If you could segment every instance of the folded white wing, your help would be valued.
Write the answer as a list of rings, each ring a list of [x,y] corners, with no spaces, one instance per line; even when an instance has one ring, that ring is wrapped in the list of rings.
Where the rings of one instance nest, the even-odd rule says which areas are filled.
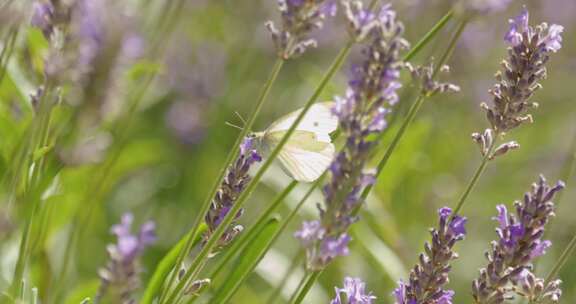
[[[338,125],[338,119],[332,114],[331,109],[334,102],[323,102],[319,103],[313,104],[297,127],[296,130],[306,131],[315,133],[318,141],[327,142],[331,142],[330,139],[329,134],[337,129]],[[294,122],[302,109],[299,109],[281,118],[269,127],[265,132],[275,132],[287,130]]]
[[[315,151],[305,150],[301,148],[296,144],[291,144],[288,142],[283,148],[278,155],[282,169],[291,177],[296,180],[302,182],[312,182],[319,178],[329,166],[333,158],[335,150],[334,145],[330,143],[321,151]]]

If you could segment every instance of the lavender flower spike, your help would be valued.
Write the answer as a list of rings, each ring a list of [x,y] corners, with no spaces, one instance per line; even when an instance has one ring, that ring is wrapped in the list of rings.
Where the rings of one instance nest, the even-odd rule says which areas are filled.
[[[250,180],[249,170],[253,164],[262,160],[255,147],[254,137],[246,137],[240,147],[240,153],[237,159],[229,169],[216,195],[212,201],[210,209],[204,218],[208,228],[204,236],[204,240],[208,240],[212,234],[223,220],[230,210]],[[219,248],[226,246],[242,231],[243,227],[234,223],[233,222],[222,236],[218,244]],[[235,219],[237,219],[243,214],[243,208],[236,215]]]
[[[473,282],[473,296],[475,303],[501,303],[512,297],[512,292],[517,289],[526,291],[518,294],[526,296],[536,283],[532,275],[526,273],[531,267],[534,259],[544,254],[547,248],[551,245],[550,241],[541,239],[546,224],[554,214],[554,203],[551,201],[556,193],[564,187],[563,183],[559,182],[553,187],[547,185],[545,178],[541,175],[539,181],[533,185],[532,191],[525,194],[523,201],[518,201],[514,203],[516,215],[509,214],[507,208],[503,205],[497,206],[498,216],[494,218],[498,223],[497,233],[498,239],[492,242],[492,249],[486,255],[488,262],[487,267],[480,270],[480,277]],[[509,287],[510,282],[515,287]],[[559,298],[558,292],[553,292]]]
[[[346,277],[344,281],[344,288],[339,288],[335,287],[336,294],[335,298],[331,300],[330,304],[371,304],[376,297],[370,292],[365,294],[365,283],[361,279],[357,278]],[[345,301],[342,301],[341,294],[346,294]]]
[[[337,6],[335,0],[278,0],[278,4],[281,15],[281,30],[277,29],[271,21],[267,22],[266,26],[271,33],[274,44],[279,56],[284,59],[288,59],[302,55],[308,48],[316,46],[316,41],[307,37],[314,29],[320,29],[323,25],[323,21],[327,15],[334,16],[336,12]]]
[[[556,52],[561,48],[563,27],[559,25],[542,23],[537,26],[529,26],[529,13],[525,7],[519,16],[510,20],[510,28],[504,38],[510,45],[508,52],[509,58],[502,63],[503,71],[496,73],[496,79],[498,83],[489,91],[493,98],[493,105],[490,106],[484,103],[480,106],[486,110],[486,115],[491,127],[490,133],[501,135],[517,127],[525,122],[532,122],[532,117],[529,113],[529,110],[538,106],[536,102],[530,102],[530,98],[542,87],[539,82],[545,78],[547,71],[545,66],[549,59],[550,53]],[[473,138],[480,146],[483,156],[489,151],[488,147],[494,143],[494,138],[485,134],[474,133]],[[514,142],[508,142],[495,149],[493,154],[489,158],[504,154],[509,150],[518,148],[518,144]]]
[[[446,290],[442,288],[449,282],[448,275],[451,269],[450,262],[459,256],[453,251],[453,247],[457,241],[464,239],[466,233],[465,228],[466,218],[455,215],[451,218],[453,211],[449,208],[445,207],[438,210],[439,222],[438,229],[431,229],[432,243],[425,243],[425,252],[419,255],[419,262],[410,273],[409,281],[406,283],[400,281],[399,286],[394,292],[395,304],[451,304],[454,293],[452,290]]]
[[[133,214],[127,213],[122,216],[121,223],[112,227],[112,233],[117,236],[117,244],[110,244],[107,249],[110,256],[110,260],[107,266],[99,271],[101,279],[101,285],[96,298],[96,302],[117,303],[133,303],[132,294],[139,286],[140,282],[139,277],[140,268],[137,262],[139,256],[141,256],[145,248],[155,242],[156,238],[155,231],[155,224],[152,222],[147,222],[142,225],[138,234],[132,234],[131,229],[133,218]]]
[[[398,81],[399,71],[402,65],[398,54],[407,47],[407,42],[402,38],[403,26],[395,18],[395,13],[386,6],[382,7],[379,12],[375,14],[362,10],[360,4],[354,4],[355,10],[349,10],[351,33],[356,40],[364,44],[363,62],[353,66],[345,97],[336,97],[333,112],[338,118],[340,130],[346,139],[345,147],[338,153],[329,168],[331,179],[323,189],[324,197],[324,206],[320,208],[320,220],[306,223],[295,235],[306,249],[309,270],[320,270],[336,257],[348,254],[348,245],[350,238],[347,233],[348,228],[356,219],[356,209],[362,204],[361,193],[365,187],[374,183],[374,174],[365,167],[373,149],[377,146],[379,135],[386,126],[386,115],[391,107],[397,100],[396,90],[401,86]]]

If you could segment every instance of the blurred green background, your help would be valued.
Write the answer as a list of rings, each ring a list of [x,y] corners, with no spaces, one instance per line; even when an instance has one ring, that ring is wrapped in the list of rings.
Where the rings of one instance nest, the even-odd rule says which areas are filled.
[[[144,254],[144,285],[161,258],[189,228],[239,131],[228,126],[224,122],[241,123],[234,113],[247,117],[276,57],[263,24],[267,19],[279,20],[274,0],[244,1],[187,1],[177,18],[172,36],[160,45],[153,45],[155,24],[161,15],[162,1],[136,1],[127,1],[143,37],[145,48],[162,50],[133,65],[124,82],[112,85],[110,101],[123,110],[136,91],[141,90],[144,77],[137,73],[158,72],[146,91],[135,115],[130,118],[108,111],[98,126],[74,137],[75,142],[87,141],[78,164],[65,164],[57,178],[57,185],[46,202],[50,220],[31,265],[33,283],[43,292],[51,287],[51,274],[57,273],[73,210],[89,207],[92,215],[74,264],[66,303],[77,303],[98,287],[97,270],[107,263],[106,245],[114,241],[108,230],[126,211],[134,212],[137,224],[153,218],[157,225],[159,241]],[[495,237],[495,205],[520,199],[541,172],[553,183],[565,172],[570,145],[576,135],[576,110],[573,98],[576,80],[576,44],[573,39],[576,28],[576,2],[572,0],[545,0],[539,1],[515,1],[507,11],[479,16],[468,25],[450,61],[451,72],[442,78],[461,86],[461,93],[441,96],[427,100],[378,181],[359,222],[354,225],[350,256],[340,258],[325,271],[305,303],[327,303],[335,285],[341,285],[344,276],[360,276],[378,298],[377,303],[389,303],[397,280],[406,278],[429,236],[428,228],[437,225],[436,209],[442,206],[453,206],[480,161],[480,155],[469,134],[486,129],[488,125],[478,104],[491,101],[487,92],[494,82],[493,76],[507,52],[503,38],[508,19],[516,15],[524,4],[530,8],[532,24],[545,21],[566,26],[562,51],[553,55],[548,68],[548,78],[534,98],[541,106],[532,113],[535,121],[508,134],[507,139],[516,139],[522,148],[491,163],[462,212],[469,218],[467,239],[456,247],[461,257],[454,262],[449,287],[456,291],[455,303],[470,303],[471,280],[478,276],[478,268],[486,264],[484,252]],[[340,14],[318,33],[319,46],[285,66],[256,124],[256,130],[263,129],[278,117],[303,105],[348,37]],[[0,86],[0,143],[3,172],[9,165],[11,152],[32,119],[29,96],[41,82],[39,69],[34,66],[33,35],[22,25],[16,51],[9,64],[10,81],[4,78]],[[292,236],[303,220],[317,217],[315,205],[322,199],[319,191],[312,197],[296,219],[233,299],[231,303],[264,303],[295,256],[301,253],[301,247]],[[406,38],[413,44],[452,7],[451,1],[399,0],[391,2],[406,27]],[[548,232],[554,246],[537,266],[537,273],[544,276],[576,231],[574,176],[563,194],[557,215]],[[0,286],[4,288],[12,275],[26,207],[17,205],[15,212],[7,203],[0,206]],[[267,174],[247,204],[241,223],[249,226],[259,212],[291,181],[275,166]],[[413,99],[414,87],[406,84],[380,152],[384,151]],[[564,293],[562,303],[576,303],[576,259],[572,256],[560,274]],[[457,23],[451,22],[429,46],[412,61],[415,65],[439,56]],[[321,95],[324,101],[344,92],[347,64]],[[305,192],[307,185],[299,185],[285,202],[280,214],[284,216]],[[303,272],[300,267],[282,290],[282,297],[289,297]],[[24,21],[30,14],[23,5],[18,7]],[[112,157],[119,157],[108,167]]]

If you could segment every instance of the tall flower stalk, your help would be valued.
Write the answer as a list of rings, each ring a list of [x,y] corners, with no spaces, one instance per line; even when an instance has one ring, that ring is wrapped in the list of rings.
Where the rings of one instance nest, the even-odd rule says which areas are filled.
[[[308,47],[314,44],[308,37],[312,31],[320,28],[327,12],[335,13],[333,3],[327,0],[307,1],[281,0],[279,4],[279,9],[282,15],[282,30],[277,30],[270,21],[266,24],[272,34],[272,38],[278,53],[278,58],[270,76],[266,82],[258,99],[254,110],[240,134],[234,148],[230,152],[216,183],[210,192],[200,211],[202,218],[209,212],[213,199],[217,194],[224,179],[238,152],[241,141],[246,138],[283,65],[286,60],[302,54]],[[240,209],[249,194],[292,133],[296,126],[302,119],[310,107],[316,100],[322,90],[348,53],[348,47],[338,57],[334,66],[328,73],[316,92],[303,109],[276,148],[271,153],[269,158],[240,195],[235,205],[229,212],[236,214]],[[173,270],[167,284],[168,288],[163,289],[160,303],[164,303],[165,295],[170,294],[166,299],[170,303],[183,296],[181,292],[190,281],[194,281],[194,277],[206,258],[212,251],[213,247],[217,246],[217,240],[226,232],[217,228],[209,239],[205,241],[203,248],[193,261],[190,268],[184,275],[172,292],[167,292],[174,281],[176,271]],[[197,217],[187,238],[185,246],[179,253],[174,269],[179,269],[185,256],[192,248],[193,239],[201,219]],[[234,218],[226,216],[222,219],[224,227],[231,224]]]
[[[451,216],[454,214],[450,208],[445,207],[438,210],[439,220],[438,228],[431,230],[432,241],[424,245],[425,251],[419,255],[419,263],[414,267],[410,273],[408,282],[400,281],[398,288],[394,290],[395,304],[451,304],[454,291],[444,289],[444,287],[449,281],[448,275],[451,269],[450,262],[458,257],[458,255],[453,248],[456,243],[464,238],[466,233],[465,226],[467,219],[459,216]]]
[[[559,281],[554,281],[545,286],[542,279],[537,279],[531,272],[533,262],[537,257],[542,256],[551,245],[551,241],[542,239],[544,232],[545,226],[554,215],[554,204],[552,200],[557,192],[565,186],[561,181],[554,186],[548,186],[544,177],[540,176],[539,181],[533,184],[531,191],[525,194],[523,200],[514,202],[515,215],[509,214],[505,205],[497,205],[498,215],[495,219],[498,223],[497,234],[499,238],[491,243],[492,248],[485,254],[489,264],[480,270],[480,276],[473,282],[472,289],[474,303],[484,304],[501,303],[512,298],[513,292],[529,299],[533,303],[558,303],[560,296]]]
[[[231,168],[229,168],[225,178],[212,203],[209,211],[205,218],[206,223],[208,228],[203,237],[206,242],[209,239],[223,219],[228,213],[236,201],[241,192],[243,191],[250,180],[249,171],[252,165],[262,159],[254,147],[254,137],[246,137],[240,148],[240,153],[238,157]],[[242,225],[232,224],[221,237],[217,247],[222,248],[229,244],[243,229]],[[235,221],[243,214],[243,209],[235,215]]]
[[[352,214],[356,207],[362,203],[360,196],[363,189],[374,182],[373,173],[365,168],[372,151],[378,144],[377,135],[385,129],[386,125],[385,117],[398,99],[396,91],[401,86],[398,79],[402,65],[398,54],[408,47],[408,43],[402,38],[403,25],[396,20],[395,12],[388,6],[383,6],[375,13],[365,11],[360,2],[345,2],[346,14],[348,18],[350,31],[354,38],[364,45],[362,63],[352,66],[346,97],[336,97],[333,113],[339,118],[339,126],[346,142],[344,146],[330,166],[331,179],[324,187],[324,206],[320,208],[320,220],[305,222],[301,230],[295,234],[307,251],[307,265],[310,270],[317,271],[324,269],[335,257],[348,254],[348,244],[350,237],[347,232],[350,225],[358,219]]]
[[[473,138],[479,146],[483,159],[468,185],[459,200],[455,209],[455,213],[459,212],[474,187],[489,161],[519,147],[518,142],[512,141],[498,145],[498,140],[508,132],[518,127],[525,122],[533,122],[529,111],[539,105],[530,100],[534,93],[542,87],[540,83],[546,76],[546,64],[549,60],[549,55],[561,49],[563,27],[559,25],[543,23],[536,26],[529,26],[529,12],[525,7],[519,16],[509,21],[511,27],[505,36],[505,41],[509,43],[508,54],[508,59],[502,62],[502,70],[496,74],[497,82],[489,92],[492,96],[492,105],[484,103],[480,106],[486,111],[486,116],[491,127],[482,132],[472,134]]]

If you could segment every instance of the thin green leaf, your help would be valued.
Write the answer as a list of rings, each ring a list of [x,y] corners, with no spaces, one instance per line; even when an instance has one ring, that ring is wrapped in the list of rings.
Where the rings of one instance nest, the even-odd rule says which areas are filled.
[[[228,275],[224,284],[217,293],[215,298],[211,300],[214,303],[227,303],[241,285],[252,272],[264,255],[275,238],[279,225],[279,220],[276,218],[272,218],[259,230],[256,237],[252,239],[240,256],[235,266],[233,272]]]
[[[156,268],[154,273],[148,284],[141,301],[142,304],[151,304],[156,296],[158,295],[163,283],[165,279],[171,271],[176,262],[176,260],[180,251],[188,238],[184,237],[168,252],[160,262]],[[197,244],[201,240],[200,236],[203,234],[207,227],[204,222],[199,228],[194,238],[193,246]]]

